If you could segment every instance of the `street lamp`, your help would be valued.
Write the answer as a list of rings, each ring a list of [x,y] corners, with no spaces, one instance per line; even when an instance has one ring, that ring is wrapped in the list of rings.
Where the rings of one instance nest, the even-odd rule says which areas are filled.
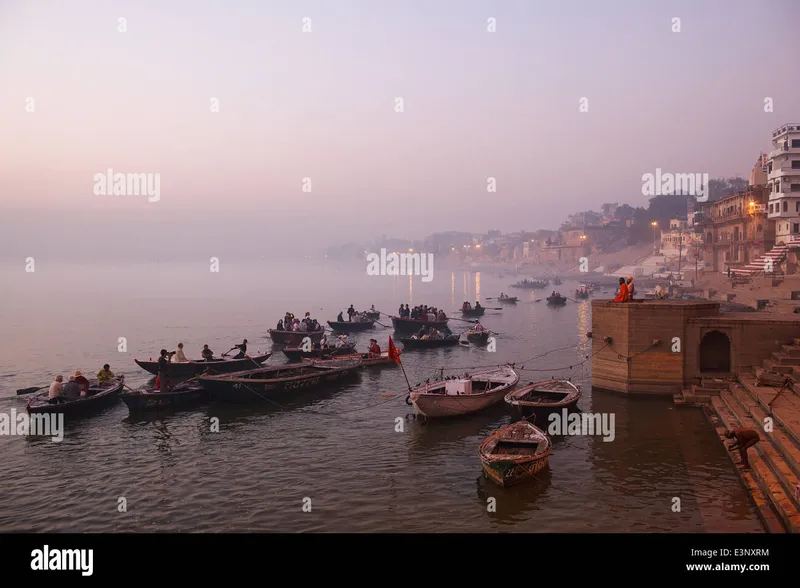
[[[658,223],[657,221],[653,221],[650,223],[652,227],[653,225],[654,235],[654,253],[656,253],[658,248],[657,247],[657,231]]]

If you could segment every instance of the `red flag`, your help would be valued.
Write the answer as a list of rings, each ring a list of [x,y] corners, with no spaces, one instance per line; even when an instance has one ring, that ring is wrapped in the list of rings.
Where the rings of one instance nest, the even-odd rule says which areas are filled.
[[[394,361],[398,364],[401,364],[400,357],[400,353],[395,346],[391,336],[389,338],[388,357]]]

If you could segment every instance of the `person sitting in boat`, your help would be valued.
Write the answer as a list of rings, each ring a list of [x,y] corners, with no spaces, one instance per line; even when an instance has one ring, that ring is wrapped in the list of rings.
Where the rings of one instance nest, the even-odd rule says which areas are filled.
[[[79,387],[81,392],[81,396],[86,396],[89,390],[90,384],[88,379],[82,375],[82,371],[78,370],[77,369],[74,375],[75,381]]]
[[[63,375],[57,375],[51,384],[49,389],[48,400],[49,403],[54,404],[61,402],[63,402]]]
[[[442,336],[443,337],[448,337],[452,335],[453,334],[449,327],[445,327],[440,333]]]
[[[382,352],[380,347],[375,339],[371,339],[370,342],[369,353],[371,357],[380,357]]]
[[[447,317],[444,311],[440,309],[439,309],[437,317],[438,322],[439,321],[446,321],[447,319]]]
[[[300,320],[296,318],[293,318],[292,323],[292,330],[293,332],[297,332],[299,330]]]
[[[213,359],[213,351],[209,348],[208,344],[205,344],[201,353],[203,360],[208,361],[214,360]],[[283,330],[279,328],[278,330]],[[280,320],[279,323],[280,325]]]
[[[63,387],[63,398],[66,400],[75,400],[79,398],[83,395],[81,388],[76,380],[76,376],[69,376],[69,380]]]
[[[276,330],[279,331],[283,331],[284,329],[283,320],[281,319],[280,318],[276,326]]]
[[[104,364],[102,369],[97,373],[97,379],[100,386],[108,385],[113,381],[115,377],[114,373],[110,371],[110,364]]]
[[[619,278],[619,289],[618,293],[613,301],[620,303],[624,303],[628,301],[628,288],[626,282],[624,278]]]
[[[476,301],[475,310],[480,310],[482,308],[479,301]]]
[[[369,312],[374,314],[375,313],[379,311],[376,311],[374,304],[370,306]]]
[[[296,329],[300,332],[307,332],[309,329],[309,325],[307,321],[303,319],[298,325],[298,329]]]
[[[475,326],[473,328],[474,331],[481,332],[485,330],[485,328],[481,325],[479,321],[476,320],[475,322]]]
[[[242,344],[235,345],[233,349],[239,349],[239,353],[232,359],[242,359],[246,357],[247,347],[247,339],[244,339]]]
[[[328,348],[328,344],[327,335],[323,333],[319,343],[319,347],[322,349],[326,349]]]
[[[175,352],[174,361],[181,363],[189,362],[189,360],[186,356],[183,350],[183,342],[179,343]]]
[[[349,342],[347,334],[343,334],[338,337],[336,344],[336,349],[341,348],[349,346]]]

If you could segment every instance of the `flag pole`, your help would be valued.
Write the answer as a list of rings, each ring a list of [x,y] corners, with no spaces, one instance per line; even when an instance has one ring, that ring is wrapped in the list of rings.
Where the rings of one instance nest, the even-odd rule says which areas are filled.
[[[412,389],[403,365],[396,348],[392,340],[391,336],[389,336],[389,351],[390,357],[396,361],[396,363],[400,365],[402,372],[407,383],[408,389],[410,393]]]

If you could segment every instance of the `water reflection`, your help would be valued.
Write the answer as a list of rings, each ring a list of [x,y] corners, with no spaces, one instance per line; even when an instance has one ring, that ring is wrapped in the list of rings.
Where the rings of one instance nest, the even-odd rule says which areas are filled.
[[[481,274],[480,272],[476,272],[475,277],[475,291],[476,301],[479,301],[481,298]]]
[[[480,475],[476,480],[476,491],[479,502],[483,505],[485,515],[492,523],[504,526],[513,525],[521,521],[530,519],[532,512],[545,508],[541,503],[551,485],[551,471],[549,466],[534,477],[521,483],[507,488],[499,486],[488,478],[482,471]],[[495,512],[491,512],[488,507],[490,498],[494,498]]]
[[[451,304],[454,308],[456,306],[455,291],[455,272],[451,272]]]

